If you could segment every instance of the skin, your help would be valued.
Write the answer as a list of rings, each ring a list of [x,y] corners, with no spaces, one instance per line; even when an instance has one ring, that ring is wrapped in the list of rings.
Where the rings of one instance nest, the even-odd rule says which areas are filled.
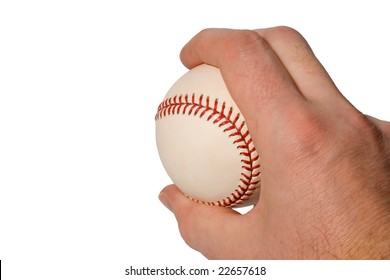
[[[203,62],[218,67],[233,98],[245,117],[261,159],[262,184],[259,202],[248,213],[241,215],[232,209],[200,204],[187,199],[174,184],[161,190],[159,197],[163,204],[175,214],[182,237],[188,245],[210,259],[390,259],[390,123],[364,115],[349,103],[337,88],[300,33],[288,27],[277,27],[267,29],[251,30],[206,29],[202,31],[189,41],[180,54],[184,65],[190,69]]]

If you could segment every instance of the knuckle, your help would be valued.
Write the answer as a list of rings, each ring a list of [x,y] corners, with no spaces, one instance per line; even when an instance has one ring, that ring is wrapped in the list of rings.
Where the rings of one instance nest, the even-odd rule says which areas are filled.
[[[225,49],[229,56],[229,58],[235,61],[240,60],[253,54],[258,55],[259,48],[264,50],[265,49],[270,49],[267,43],[257,32],[250,30],[238,30],[240,31],[235,31],[231,33],[228,37],[225,42]]]
[[[308,64],[317,63],[313,52],[311,48],[304,37],[296,30],[289,27],[282,26],[284,27],[278,27],[273,30],[274,34],[273,35],[273,39],[278,41],[284,45],[289,52],[291,59],[304,65]],[[307,67],[306,70],[308,71],[312,71],[310,67]]]
[[[207,35],[211,33],[214,32],[215,29],[213,28],[205,28],[198,32],[197,36],[209,36]]]
[[[315,161],[324,164],[342,160],[340,159],[353,161],[357,158],[366,157],[373,154],[379,156],[384,154],[385,146],[384,133],[364,115],[359,112],[354,112],[348,111],[337,116],[337,119],[333,117],[329,118],[329,113],[326,109],[324,112],[317,112],[314,107],[312,110],[303,110],[298,113],[293,114],[289,114],[285,126],[285,130],[281,136],[283,138],[282,146],[287,157],[293,162],[305,162],[309,164]],[[282,136],[288,135],[287,138]]]
[[[288,137],[283,137],[283,145],[286,155],[293,161],[298,161],[317,158],[321,155],[327,142],[328,125],[326,123],[318,114],[309,110],[304,110],[298,113],[289,114],[286,124],[286,130],[284,135],[288,135]]]
[[[274,28],[273,27],[273,32],[276,37],[282,38],[286,40],[291,42],[300,41],[305,41],[304,37],[296,30],[290,27],[284,26],[279,26]]]
[[[375,150],[380,153],[385,149],[385,136],[382,130],[377,127],[367,116],[361,113],[353,108],[355,112],[350,115],[351,128],[355,132],[356,136],[355,139],[359,139],[365,147],[368,147]]]

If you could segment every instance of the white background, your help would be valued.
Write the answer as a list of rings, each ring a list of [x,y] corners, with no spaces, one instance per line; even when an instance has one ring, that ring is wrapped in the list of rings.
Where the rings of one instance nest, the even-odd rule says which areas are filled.
[[[158,200],[158,192],[170,182],[159,160],[155,144],[154,115],[158,105],[171,85],[185,70],[179,59],[179,53],[183,45],[200,30],[207,27],[256,28],[286,25],[296,28],[303,34],[344,95],[362,112],[390,121],[389,88],[390,43],[388,39],[390,23],[387,1],[244,1],[202,1],[162,1],[154,0],[132,1],[102,0],[32,1],[2,0],[0,4],[0,258],[3,262],[3,279],[130,279],[124,276],[124,269],[130,266],[204,264],[203,256],[189,248],[180,237],[174,217]]]

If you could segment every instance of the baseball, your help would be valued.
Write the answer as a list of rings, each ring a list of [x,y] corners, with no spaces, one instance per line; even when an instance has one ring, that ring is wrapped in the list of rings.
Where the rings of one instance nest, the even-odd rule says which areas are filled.
[[[196,67],[184,74],[170,89],[162,102],[158,107],[156,115],[156,139],[158,151],[165,170],[175,185],[177,185],[186,196],[200,203],[229,207],[235,207],[251,205],[257,202],[260,190],[260,166],[259,157],[246,124],[244,117],[230,95],[218,68],[204,64]]]

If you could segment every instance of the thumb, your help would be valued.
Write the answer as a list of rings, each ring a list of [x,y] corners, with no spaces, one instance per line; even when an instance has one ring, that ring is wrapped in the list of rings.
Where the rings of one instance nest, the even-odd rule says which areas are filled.
[[[164,188],[159,195],[160,200],[176,217],[181,235],[186,243],[191,247],[201,253],[206,257],[210,259],[217,259],[222,257],[226,259],[231,259],[239,257],[233,252],[239,252],[240,241],[239,243],[240,236],[245,236],[245,233],[239,225],[242,221],[243,216],[232,209],[218,206],[212,206],[206,205],[193,201],[185,196],[175,185],[171,185]]]

